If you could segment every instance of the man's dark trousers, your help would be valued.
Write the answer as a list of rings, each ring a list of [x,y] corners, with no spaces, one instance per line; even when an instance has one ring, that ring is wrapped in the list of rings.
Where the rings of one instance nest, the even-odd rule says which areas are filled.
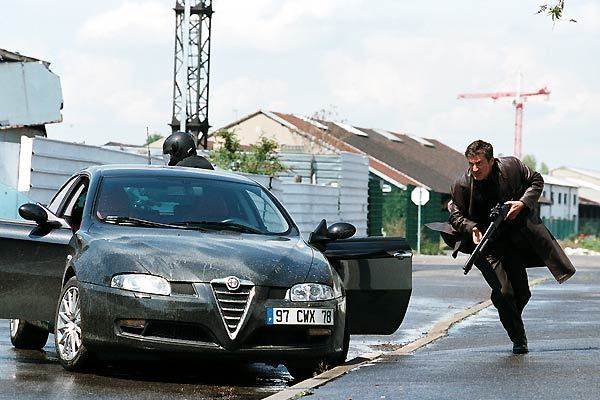
[[[495,249],[502,248],[501,255],[494,251],[478,261],[476,265],[482,273],[486,281],[492,290],[491,301],[498,310],[501,322],[513,343],[523,343],[526,339],[522,316],[522,312],[531,297],[526,270],[522,262],[515,256],[516,252],[508,250],[502,243],[496,243]]]

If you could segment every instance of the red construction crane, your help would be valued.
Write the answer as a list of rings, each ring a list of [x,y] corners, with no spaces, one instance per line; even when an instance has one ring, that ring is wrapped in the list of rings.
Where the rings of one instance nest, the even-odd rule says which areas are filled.
[[[490,98],[494,100],[504,97],[510,97],[514,98],[513,103],[516,109],[516,111],[514,145],[514,155],[520,159],[522,155],[522,124],[523,106],[527,97],[533,96],[544,95],[548,96],[551,92],[547,87],[544,87],[535,92],[520,93],[520,83],[519,81],[519,88],[517,92],[507,92],[485,93],[476,93],[462,94],[458,95],[458,99]]]

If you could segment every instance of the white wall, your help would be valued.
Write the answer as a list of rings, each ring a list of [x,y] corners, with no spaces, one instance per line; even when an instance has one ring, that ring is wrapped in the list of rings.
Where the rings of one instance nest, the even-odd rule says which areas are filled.
[[[266,187],[271,187],[271,191],[285,206],[305,237],[325,218],[329,225],[335,222],[349,222],[357,227],[357,236],[367,236],[368,177],[369,171],[367,156],[348,153],[342,153],[338,155],[319,155],[316,167],[319,177],[316,184],[310,184],[310,180],[305,180],[301,183],[293,183],[289,176],[278,178],[250,175]],[[2,163],[9,168],[13,168],[16,176],[18,163],[18,174],[17,187],[21,193],[36,201],[45,204],[62,184],[74,173],[88,166],[106,164],[147,164],[147,157],[120,151],[38,137],[34,138],[21,137],[20,158],[17,164],[13,157],[10,163]],[[162,158],[153,158],[153,164],[164,165]]]
[[[367,230],[368,187],[369,173],[369,161],[366,156],[342,152],[340,155],[341,159],[340,180],[339,186],[340,192],[339,206],[340,210],[340,217],[342,221],[351,223],[357,227],[357,236],[367,236]]]
[[[38,137],[34,138],[22,137],[21,142],[18,183],[17,189],[35,201],[45,204],[62,184],[74,173],[89,166],[107,164],[147,164],[149,159],[145,156],[93,146]],[[163,158],[152,158],[152,164],[164,165]]]
[[[297,172],[303,177],[302,183],[294,183],[291,178],[291,174],[270,180],[271,191],[284,205],[296,223],[305,238],[313,231],[322,219],[326,219],[328,225],[337,222],[345,222],[352,223],[357,229],[356,237],[367,235],[368,179],[369,174],[368,157],[351,153],[342,153],[338,155],[321,155],[315,157],[316,167],[318,177],[317,184],[311,184],[308,178],[308,165],[313,156],[304,154],[283,154],[281,158],[284,162],[294,160]],[[250,175],[265,186],[269,186],[269,177]]]
[[[16,188],[18,179],[18,170],[20,147],[20,143],[4,142],[0,142],[0,183],[10,187]]]
[[[44,65],[38,62],[13,62],[9,63],[0,63],[0,113],[0,126],[16,126],[41,125],[51,122],[60,122],[62,118],[60,110],[62,106],[62,95],[59,77],[53,73]]]
[[[540,208],[540,217],[544,218],[578,220],[578,189],[573,187],[551,184],[545,182],[542,195],[554,202],[550,205],[542,205]]]

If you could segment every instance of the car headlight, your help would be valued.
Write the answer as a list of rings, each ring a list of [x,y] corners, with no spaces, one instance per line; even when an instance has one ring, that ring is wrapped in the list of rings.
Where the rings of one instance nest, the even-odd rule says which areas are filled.
[[[157,276],[141,274],[123,274],[114,276],[111,281],[111,287],[143,293],[163,295],[171,295],[171,288],[169,282],[163,278]]]
[[[292,301],[314,301],[329,300],[334,299],[334,291],[330,286],[322,284],[314,283],[304,283],[295,285],[289,290],[289,299]]]

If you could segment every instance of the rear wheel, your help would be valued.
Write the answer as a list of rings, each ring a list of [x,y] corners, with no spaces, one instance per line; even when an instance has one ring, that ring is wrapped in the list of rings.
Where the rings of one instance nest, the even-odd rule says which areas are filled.
[[[73,371],[79,371],[84,369],[88,364],[90,355],[82,341],[81,311],[79,286],[76,277],[71,277],[62,289],[60,298],[56,314],[55,329],[55,344],[60,363],[66,370]]]
[[[42,349],[45,345],[47,341],[49,333],[46,329],[42,328],[22,319],[10,319],[10,334],[11,342],[15,348],[22,349]]]

